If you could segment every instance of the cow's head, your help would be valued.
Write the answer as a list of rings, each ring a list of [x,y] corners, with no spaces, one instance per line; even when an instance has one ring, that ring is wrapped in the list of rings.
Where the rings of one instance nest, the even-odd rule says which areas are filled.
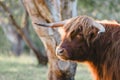
[[[90,54],[90,47],[92,42],[94,42],[94,41],[101,32],[105,32],[105,28],[100,24],[89,17],[85,16],[78,16],[80,17],[76,17],[65,21],[55,23],[45,24],[40,24],[36,23],[41,26],[52,27],[58,27],[62,26],[65,32],[65,35],[62,35],[62,40],[60,44],[58,46],[56,50],[56,55],[60,58],[66,60],[76,60],[83,61],[87,59],[89,54]]]

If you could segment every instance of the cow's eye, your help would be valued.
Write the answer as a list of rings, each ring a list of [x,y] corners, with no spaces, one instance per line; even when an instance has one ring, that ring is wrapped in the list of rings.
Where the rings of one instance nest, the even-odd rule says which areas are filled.
[[[79,34],[75,35],[73,37],[73,35],[69,37],[69,41],[72,41],[74,39],[81,39],[81,35],[77,35]]]
[[[73,39],[75,38],[76,34],[74,33],[72,34],[71,34],[70,38]]]
[[[71,38],[77,37],[76,36],[79,32],[79,28],[78,30],[72,31],[70,35]]]
[[[78,32],[80,33],[76,35],[76,38],[80,39],[80,38],[84,37],[83,36],[82,32]]]

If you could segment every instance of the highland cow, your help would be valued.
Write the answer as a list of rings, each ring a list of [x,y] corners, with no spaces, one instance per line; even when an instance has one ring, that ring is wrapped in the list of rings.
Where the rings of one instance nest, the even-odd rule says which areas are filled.
[[[119,23],[110,21],[110,22],[99,21],[95,21],[95,20],[87,16],[77,16],[79,17],[72,18],[65,21],[55,23],[45,24],[40,24],[38,23],[36,24],[48,27],[63,27],[65,35],[62,35],[62,40],[56,50],[56,54],[60,59],[67,60],[75,61],[80,62],[85,62],[91,66],[92,72],[94,75],[94,79],[97,80],[120,80],[120,25]]]

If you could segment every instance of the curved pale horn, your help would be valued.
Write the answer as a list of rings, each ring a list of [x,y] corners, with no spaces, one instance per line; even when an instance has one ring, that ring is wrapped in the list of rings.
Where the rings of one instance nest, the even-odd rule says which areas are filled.
[[[93,22],[93,26],[99,29],[98,34],[102,32],[105,32],[105,30],[104,26],[94,21]]]
[[[51,23],[35,23],[36,25],[45,27],[49,27],[53,28],[58,27],[63,27],[63,25],[69,20],[65,20],[63,21]]]

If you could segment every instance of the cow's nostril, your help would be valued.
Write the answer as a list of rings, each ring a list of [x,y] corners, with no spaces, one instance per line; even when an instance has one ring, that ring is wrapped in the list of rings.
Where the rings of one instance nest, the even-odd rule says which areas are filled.
[[[57,50],[57,54],[59,55],[63,55],[64,51],[64,49],[60,48],[58,49]]]
[[[58,53],[63,53],[64,51],[64,49],[62,49],[58,51],[60,52]]]

